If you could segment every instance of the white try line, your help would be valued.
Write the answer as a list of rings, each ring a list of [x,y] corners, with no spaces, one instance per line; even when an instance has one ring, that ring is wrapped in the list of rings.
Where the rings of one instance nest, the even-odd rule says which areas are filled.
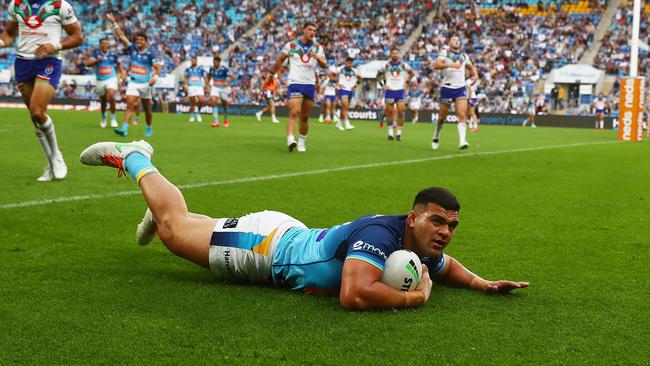
[[[178,185],[178,188],[183,189],[201,188],[205,187],[272,180],[338,172],[345,171],[374,168],[398,165],[411,164],[442,160],[504,154],[536,151],[585,146],[617,143],[619,141],[604,141],[600,142],[593,142],[566,144],[503,150],[488,152],[466,153],[458,153],[450,155],[436,156],[424,158],[364,164],[320,169],[298,172],[277,174],[262,176],[239,178],[235,179]],[[70,196],[13,203],[8,203],[0,205],[0,209],[6,209],[48,205],[51,204],[96,199],[102,199],[121,196],[127,196],[140,194],[139,190],[119,192]]]

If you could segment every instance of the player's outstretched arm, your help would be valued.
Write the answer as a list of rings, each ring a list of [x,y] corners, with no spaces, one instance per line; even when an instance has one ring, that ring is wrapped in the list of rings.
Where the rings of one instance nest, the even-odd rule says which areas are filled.
[[[447,264],[443,270],[434,276],[433,280],[443,284],[458,287],[474,289],[486,293],[507,293],[515,289],[521,288],[525,288],[529,286],[529,282],[517,282],[504,280],[492,281],[486,280],[468,270],[459,262],[452,257],[445,255],[445,260]]]
[[[354,310],[385,309],[419,307],[425,304],[428,300],[432,287],[432,283],[427,270],[423,269],[423,275],[421,279],[420,284],[415,291],[405,292],[397,290],[381,282],[382,271],[378,268],[362,260],[351,258],[346,260],[343,267],[341,288],[340,295],[340,303],[345,309]]]
[[[106,17],[113,25],[115,34],[122,43],[127,47],[128,47],[132,44],[126,36],[124,32],[120,27],[115,18],[111,13],[107,13]]]
[[[285,54],[280,54],[278,58],[275,63],[269,70],[270,75],[272,75],[278,72],[282,66],[282,65],[288,56]]]
[[[5,29],[0,35],[0,48],[8,47],[12,46],[13,43],[17,35],[18,31],[18,23],[12,21],[8,21],[5,25]]]

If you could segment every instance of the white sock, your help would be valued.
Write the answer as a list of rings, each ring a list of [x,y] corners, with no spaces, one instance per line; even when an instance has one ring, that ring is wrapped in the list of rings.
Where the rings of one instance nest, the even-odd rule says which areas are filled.
[[[457,127],[459,138],[459,143],[461,144],[466,143],[467,124],[465,123],[458,123]]]
[[[323,119],[323,114],[320,114],[319,117],[319,119]]]
[[[48,162],[48,163],[51,161],[52,157],[52,152],[51,150],[48,142],[43,131],[37,126],[35,126],[35,134],[41,145],[43,151],[45,155]]]
[[[106,112],[101,112],[101,118],[102,122],[105,122],[106,120]]]
[[[111,113],[111,120],[116,120],[116,113]]]
[[[59,157],[61,154],[59,149],[54,127],[53,122],[49,114],[47,120],[43,125],[40,126],[41,131],[43,132],[48,143],[50,148],[52,157]]]
[[[387,128],[388,132],[388,136],[393,137],[394,135],[394,131],[392,130],[394,130],[392,125],[386,127],[389,127]]]
[[[274,114],[272,114],[272,119],[275,120],[276,119],[276,115]]]
[[[604,120],[600,120],[602,121],[599,121],[599,125],[600,129],[603,129],[604,127]]]
[[[351,126],[349,119],[347,119],[346,118],[345,123],[346,128],[352,127]]]
[[[287,144],[295,143],[295,136],[291,134],[287,136]]]
[[[401,136],[402,132],[402,127],[399,127],[398,125],[397,130],[397,136]]]
[[[299,134],[298,143],[299,146],[305,146],[306,138],[307,140],[307,135],[305,135]]]

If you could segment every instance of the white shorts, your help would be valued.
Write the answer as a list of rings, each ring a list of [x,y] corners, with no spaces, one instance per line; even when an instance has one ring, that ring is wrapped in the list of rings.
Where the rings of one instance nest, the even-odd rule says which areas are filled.
[[[143,99],[152,99],[152,87],[147,83],[137,83],[129,81],[126,92],[126,96],[137,96]]]
[[[272,267],[273,255],[278,243],[287,230],[293,227],[301,227],[306,228],[303,223],[283,213],[272,211],[263,211],[236,218],[226,218],[218,219],[210,241],[209,258],[209,266],[219,277],[236,280],[242,280],[252,283],[271,283]]]
[[[410,102],[409,105],[409,109],[414,110],[420,110],[421,108],[421,102]]]
[[[211,89],[210,93],[210,97],[217,97],[223,101],[228,102],[230,101],[230,97],[231,89],[230,87],[222,87],[212,86]]]
[[[204,88],[201,86],[189,86],[188,89],[188,95],[189,97],[204,96]]]
[[[118,90],[118,81],[116,77],[115,77],[105,80],[98,80],[95,88],[96,94],[102,96],[106,94],[109,89]]]

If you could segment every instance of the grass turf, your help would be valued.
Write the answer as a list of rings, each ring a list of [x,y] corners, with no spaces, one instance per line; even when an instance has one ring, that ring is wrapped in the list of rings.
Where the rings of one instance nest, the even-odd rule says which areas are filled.
[[[190,124],[180,115],[155,115],[154,163],[172,182],[188,187],[182,190],[191,210],[217,217],[231,217],[265,209],[279,210],[298,218],[311,227],[327,227],[370,213],[406,213],[416,192],[425,186],[446,186],[458,196],[462,206],[460,227],[447,252],[487,279],[530,280],[531,287],[506,296],[487,296],[465,290],[435,286],[428,305],[418,310],[357,313],[342,311],[336,298],[311,297],[276,289],[222,283],[205,270],[168,253],[158,241],[143,249],[134,243],[135,227],[146,208],[132,181],[115,178],[115,169],[81,167],[76,156],[92,142],[116,139],[110,130],[99,129],[97,112],[51,112],[70,174],[64,181],[42,184],[34,182],[45,163],[25,111],[3,110],[0,152],[3,156],[0,201],[0,364],[194,363],[285,364],[486,364],[643,364],[647,363],[650,316],[648,310],[649,249],[646,232],[649,194],[645,191],[650,172],[644,158],[650,153],[648,143],[615,143],[611,132],[576,129],[482,126],[479,134],[470,134],[471,150],[457,152],[455,126],[444,128],[440,151],[430,151],[431,124],[406,125],[403,142],[388,142],[376,123],[358,122],[355,131],[339,132],[332,126],[312,122],[306,154],[286,153],[283,126],[235,116],[229,129],[211,129],[206,122]],[[129,139],[141,139],[144,127],[131,127]],[[51,203],[43,200],[74,197],[78,200]],[[255,177],[259,179],[232,184],[230,180]]]

